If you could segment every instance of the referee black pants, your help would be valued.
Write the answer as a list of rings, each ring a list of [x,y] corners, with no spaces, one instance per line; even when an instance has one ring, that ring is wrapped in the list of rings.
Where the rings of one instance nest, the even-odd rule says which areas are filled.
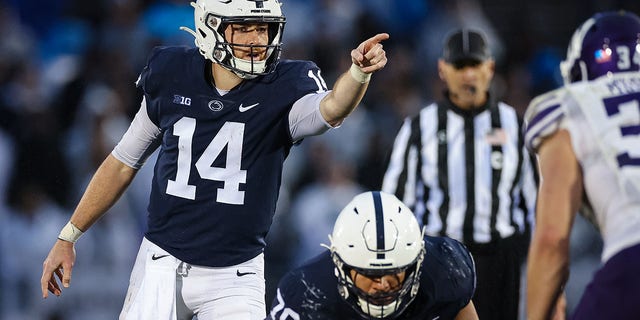
[[[473,256],[476,268],[477,279],[476,290],[473,299],[480,320],[518,320],[518,309],[520,298],[520,283],[522,267],[527,251],[528,242],[524,241],[524,236],[513,236],[486,244],[466,244],[469,250]]]

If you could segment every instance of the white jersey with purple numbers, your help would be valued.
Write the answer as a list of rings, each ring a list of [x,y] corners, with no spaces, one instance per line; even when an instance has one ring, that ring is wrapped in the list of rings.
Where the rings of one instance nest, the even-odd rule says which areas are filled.
[[[640,72],[629,72],[605,76],[589,82],[578,82],[545,94],[533,100],[526,113],[525,139],[528,147],[535,151],[544,139],[560,129],[566,129],[570,134],[573,148],[582,168],[587,203],[594,213],[588,217],[598,228],[604,240],[602,260],[606,261],[617,252],[640,242]]]

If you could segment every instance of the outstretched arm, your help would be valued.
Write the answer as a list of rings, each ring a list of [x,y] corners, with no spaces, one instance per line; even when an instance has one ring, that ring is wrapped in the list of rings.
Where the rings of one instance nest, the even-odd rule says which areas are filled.
[[[555,304],[569,275],[569,238],[575,215],[582,200],[582,194],[583,190],[581,169],[572,148],[570,136],[566,130],[560,130],[543,142],[538,152],[541,180],[536,211],[536,224],[528,257],[527,280],[527,320],[549,319],[552,315]]]
[[[85,231],[94,223],[117,201],[134,177],[137,171],[109,155],[97,170],[80,201],[70,220],[71,224],[80,231]],[[49,253],[43,264],[43,272],[41,280],[41,287],[43,298],[48,298],[48,291],[58,296],[62,293],[61,288],[56,277],[61,280],[64,287],[69,287],[72,270],[75,260],[75,253],[74,242],[58,239]]]
[[[389,35],[385,33],[381,33],[363,42],[355,49],[351,50],[351,56],[352,64],[351,68],[341,75],[335,84],[332,90],[320,103],[320,111],[323,117],[330,125],[335,126],[341,123],[357,106],[360,102],[368,86],[369,80],[372,73],[383,68],[387,62],[386,54],[380,42],[388,39]]]

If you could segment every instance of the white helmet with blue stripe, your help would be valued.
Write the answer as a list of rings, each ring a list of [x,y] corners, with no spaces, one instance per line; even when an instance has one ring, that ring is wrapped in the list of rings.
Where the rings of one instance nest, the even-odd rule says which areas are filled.
[[[338,279],[338,289],[342,297],[360,313],[369,318],[394,318],[400,315],[416,296],[420,282],[421,267],[425,252],[423,234],[412,211],[392,194],[374,191],[359,194],[342,210],[335,223],[333,232],[330,236],[331,243],[330,248]],[[376,277],[406,272],[405,279],[400,289],[386,293],[385,299],[380,299],[380,295],[373,297],[357,287],[350,275],[350,269],[367,276]],[[378,304],[374,301],[392,301],[383,305]]]

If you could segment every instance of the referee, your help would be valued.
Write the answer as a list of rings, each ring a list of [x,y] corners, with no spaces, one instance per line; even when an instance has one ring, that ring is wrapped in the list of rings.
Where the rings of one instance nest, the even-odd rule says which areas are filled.
[[[451,237],[464,243],[473,255],[477,272],[477,285],[473,301],[480,319],[513,320],[518,318],[518,309],[521,270],[527,250],[529,234],[535,205],[536,185],[530,156],[524,148],[519,117],[512,107],[502,102],[495,101],[489,90],[495,67],[483,33],[476,30],[463,29],[452,32],[446,39],[442,57],[438,62],[439,77],[447,84],[442,99],[423,108],[418,115],[405,120],[395,140],[388,167],[384,177],[382,189],[395,195],[413,209],[429,235]]]

